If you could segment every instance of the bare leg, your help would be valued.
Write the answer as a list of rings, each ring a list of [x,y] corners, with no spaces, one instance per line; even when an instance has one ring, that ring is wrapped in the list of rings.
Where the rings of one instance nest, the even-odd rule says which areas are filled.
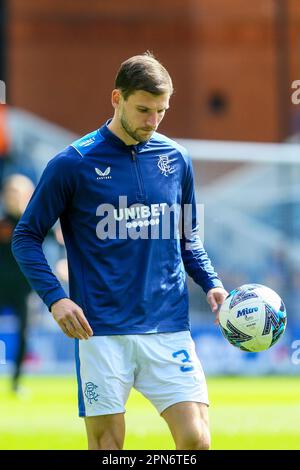
[[[208,407],[205,403],[189,402],[182,402],[171,406],[165,410],[161,415],[166,421],[172,434],[177,450],[208,450],[210,446],[210,437],[208,415]]]
[[[85,422],[87,434],[89,450],[121,450],[123,447],[125,435],[125,424],[124,413],[117,413],[119,414],[104,415],[92,417],[85,417]]]

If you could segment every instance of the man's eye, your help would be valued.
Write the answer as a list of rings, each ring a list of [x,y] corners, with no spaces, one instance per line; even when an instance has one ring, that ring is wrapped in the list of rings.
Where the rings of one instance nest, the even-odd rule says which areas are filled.
[[[139,112],[145,113],[148,111],[145,109],[138,109]]]

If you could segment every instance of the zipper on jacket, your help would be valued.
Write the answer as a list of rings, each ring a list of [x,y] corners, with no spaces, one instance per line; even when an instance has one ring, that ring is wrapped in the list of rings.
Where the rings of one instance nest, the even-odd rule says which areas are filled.
[[[138,185],[137,200],[138,202],[143,203],[145,202],[145,193],[143,185],[142,177],[136,153],[135,149],[131,149],[132,162],[133,162],[134,167]]]

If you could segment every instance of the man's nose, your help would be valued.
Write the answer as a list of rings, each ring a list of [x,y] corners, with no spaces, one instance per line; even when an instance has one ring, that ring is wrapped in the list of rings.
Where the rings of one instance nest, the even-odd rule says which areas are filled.
[[[147,119],[147,126],[151,127],[152,128],[156,128],[158,125],[158,114],[156,113],[152,113],[154,114],[149,115]]]

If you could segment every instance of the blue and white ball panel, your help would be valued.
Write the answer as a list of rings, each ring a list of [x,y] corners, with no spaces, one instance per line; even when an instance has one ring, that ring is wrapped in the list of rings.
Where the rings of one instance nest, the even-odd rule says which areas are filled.
[[[271,289],[265,286],[257,284],[246,284],[230,292],[220,310],[220,326],[223,334],[228,341],[235,346],[243,350],[255,352],[261,351],[267,349],[275,343],[285,330],[286,320],[286,314],[285,307],[279,295]]]

